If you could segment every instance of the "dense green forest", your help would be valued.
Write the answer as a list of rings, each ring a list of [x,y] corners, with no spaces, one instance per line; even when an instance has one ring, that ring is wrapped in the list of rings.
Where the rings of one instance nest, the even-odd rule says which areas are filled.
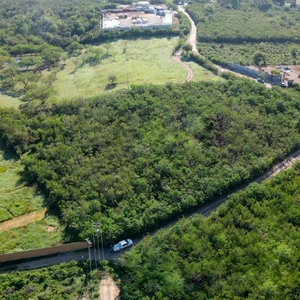
[[[193,1],[186,9],[191,15],[198,26],[198,34],[199,40],[223,42],[235,42],[239,43],[244,42],[269,42],[267,41],[280,42],[293,41],[298,42],[300,37],[299,12],[299,7],[284,9],[278,6],[272,5],[267,9],[261,9],[258,3],[262,3],[265,1],[259,1],[255,6],[255,2],[241,1],[238,6],[234,7],[227,3],[231,1],[222,1],[214,3],[207,3],[203,4],[202,1]]]
[[[105,242],[111,242],[124,235],[134,236],[147,229],[159,227],[161,223],[217,196],[265,171],[273,162],[299,147],[300,111],[298,96],[294,90],[284,91],[279,88],[267,89],[249,80],[235,79],[220,83],[191,83],[180,85],[150,86],[134,86],[129,90],[122,93],[52,105],[26,106],[19,112],[12,109],[0,110],[0,137],[20,155],[25,168],[24,177],[30,181],[37,181],[48,197],[48,204],[59,207],[63,223],[67,224],[66,239],[83,239],[91,233],[93,221],[101,222]]]
[[[22,271],[4,274],[0,274],[0,296],[2,300],[12,300],[35,299],[44,300],[77,299],[82,299],[82,295],[89,295],[89,299],[99,299],[99,279],[96,272],[89,274],[86,266],[81,263],[71,262],[36,270]]]
[[[82,39],[86,36],[94,36],[99,30],[99,24],[102,5],[106,2],[99,0],[73,0],[72,2],[64,0],[53,0],[49,1],[45,0],[11,0],[9,1],[1,1],[0,6],[0,43],[7,48],[20,44],[34,47],[44,41],[55,46],[63,47],[69,44],[73,41],[78,41]]]
[[[196,23],[198,31],[199,51],[208,58],[216,63],[233,61],[237,63],[248,64],[253,64],[253,56],[257,51],[265,55],[267,64],[298,64],[300,59],[300,46],[299,7],[281,6],[270,1],[249,1],[223,0],[211,3],[196,0],[189,3],[187,7],[187,11]]]
[[[245,190],[230,197],[227,203],[206,220],[199,216],[180,221],[172,228],[158,232],[155,236],[146,238],[130,252],[126,253],[122,260],[123,271],[121,295],[123,299],[165,300],[170,299],[250,299],[295,300],[300,298],[300,254],[299,249],[300,237],[299,233],[300,209],[299,203],[300,191],[300,163],[292,170],[282,173],[264,184],[252,184]]]

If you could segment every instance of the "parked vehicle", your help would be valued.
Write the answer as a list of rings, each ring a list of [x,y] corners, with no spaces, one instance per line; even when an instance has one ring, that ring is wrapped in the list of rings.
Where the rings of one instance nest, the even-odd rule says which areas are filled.
[[[259,77],[258,79],[257,77],[257,82],[261,83],[265,83],[264,79],[263,79]]]
[[[130,239],[125,239],[127,240],[123,240],[111,247],[111,249],[113,252],[117,252],[121,250],[131,246],[133,245],[133,241]]]

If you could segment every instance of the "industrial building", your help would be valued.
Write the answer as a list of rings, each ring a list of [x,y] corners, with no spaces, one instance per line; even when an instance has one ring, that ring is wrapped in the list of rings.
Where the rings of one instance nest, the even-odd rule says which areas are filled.
[[[149,28],[152,29],[164,28],[168,28],[172,27],[173,23],[173,11],[166,10],[161,6],[151,7],[148,1],[139,1],[130,6],[128,6],[116,9],[110,9],[102,10],[103,17],[102,20],[102,31],[120,30],[124,30],[128,29],[132,27],[137,27],[143,29]]]

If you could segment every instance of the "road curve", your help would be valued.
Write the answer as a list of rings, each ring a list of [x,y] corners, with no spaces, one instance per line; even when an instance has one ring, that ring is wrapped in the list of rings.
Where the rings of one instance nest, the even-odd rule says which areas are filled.
[[[256,182],[259,183],[272,177],[282,171],[290,168],[296,161],[300,160],[300,150],[297,150],[281,162],[276,164],[269,170],[259,177],[253,179],[250,183],[244,184],[234,189],[230,192],[217,198],[211,202],[197,208],[191,212],[182,215],[182,217],[190,217],[196,214],[200,214],[207,216],[213,211],[217,209],[221,204],[227,200],[230,195],[243,189],[252,183]],[[83,251],[69,252],[54,256],[41,258],[34,260],[21,263],[5,265],[5,264],[0,265],[0,273],[4,273],[16,270],[34,269],[44,267],[74,260],[77,261],[89,259],[89,253],[87,249]],[[129,250],[129,249],[121,251],[122,252],[113,253],[107,248],[103,250],[90,247],[90,256],[93,268],[97,266],[97,261],[105,259],[108,260],[117,260],[124,252]],[[181,218],[179,218],[166,224],[157,230],[164,229],[173,225]],[[142,237],[133,240],[135,245],[136,244],[141,241]],[[148,233],[152,235],[157,231]]]
[[[186,69],[187,73],[187,76],[184,82],[188,82],[192,80],[193,78],[193,72],[189,65],[188,65],[185,63],[181,61],[180,56],[182,54],[177,53],[176,52],[172,58],[175,62],[179,64],[185,69]]]

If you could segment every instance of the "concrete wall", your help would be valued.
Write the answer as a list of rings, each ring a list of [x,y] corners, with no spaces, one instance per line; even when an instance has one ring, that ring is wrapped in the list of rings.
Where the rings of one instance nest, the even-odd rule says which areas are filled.
[[[87,242],[76,242],[78,243],[73,243],[56,246],[52,247],[37,249],[25,251],[14,253],[0,255],[0,263],[8,262],[13,261],[24,259],[36,258],[37,257],[46,256],[55,254],[78,250],[85,249],[88,247]]]
[[[256,70],[254,70],[245,66],[240,65],[230,62],[229,64],[228,62],[227,68],[235,72],[254,78],[258,78],[260,75],[264,74],[263,78],[264,78],[265,81],[270,83],[273,84],[279,84],[281,81],[281,75],[277,75],[277,76],[264,72]]]

